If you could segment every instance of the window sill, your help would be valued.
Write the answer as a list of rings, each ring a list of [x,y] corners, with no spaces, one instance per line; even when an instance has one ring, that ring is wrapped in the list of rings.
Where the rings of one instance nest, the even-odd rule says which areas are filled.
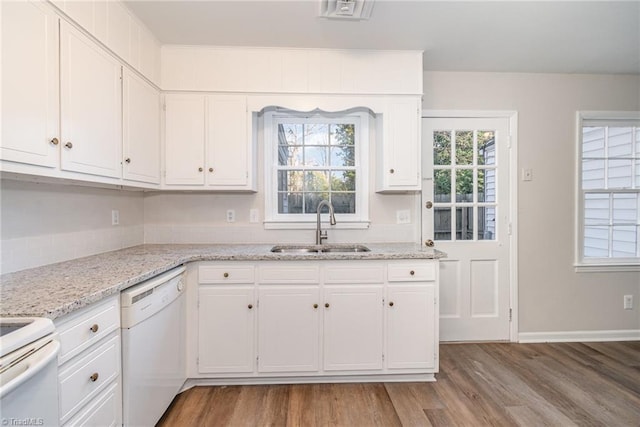
[[[309,230],[316,229],[316,222],[301,222],[279,221],[264,221],[264,228],[268,230],[270,229],[277,230]],[[339,222],[335,225],[331,226],[326,222],[322,222],[322,230],[343,229],[368,229],[370,225],[370,221],[362,221],[346,222]]]
[[[611,263],[601,263],[599,264],[574,264],[575,272],[578,273],[601,273],[624,272],[640,272],[640,264],[636,263],[613,264]]]

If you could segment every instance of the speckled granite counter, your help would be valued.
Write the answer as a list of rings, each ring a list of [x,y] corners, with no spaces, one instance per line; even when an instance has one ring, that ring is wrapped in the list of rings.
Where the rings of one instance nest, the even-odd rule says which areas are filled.
[[[22,316],[46,317],[54,319],[107,297],[140,282],[184,263],[196,261],[239,260],[251,261],[274,260],[325,260],[402,259],[437,259],[446,255],[434,249],[422,248],[416,244],[393,243],[389,244],[367,244],[371,252],[343,253],[317,253],[295,254],[270,252],[272,245],[233,245],[187,244],[143,245],[7,274],[0,276],[0,317]]]

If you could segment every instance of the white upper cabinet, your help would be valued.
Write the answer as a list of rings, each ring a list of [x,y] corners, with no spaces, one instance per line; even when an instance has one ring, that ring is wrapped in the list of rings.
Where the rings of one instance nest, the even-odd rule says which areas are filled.
[[[392,192],[419,191],[421,187],[420,164],[421,155],[420,134],[420,117],[421,113],[420,102],[418,98],[411,97],[407,99],[401,98],[389,100],[382,117],[382,139],[378,139],[378,159],[376,191],[381,192]]]
[[[160,96],[158,91],[134,73],[124,69],[123,79],[123,179],[153,184],[160,184]]]
[[[256,175],[253,170],[253,147],[247,110],[246,97],[241,95],[230,95],[210,96],[187,94],[170,94],[165,97],[165,183],[167,187],[177,186],[188,189],[254,191],[252,178]]]
[[[33,2],[0,2],[2,20],[1,24],[2,38],[2,109],[2,127],[0,157],[3,160],[53,168],[58,165],[59,149],[59,135],[58,30],[58,18],[45,4]]]
[[[252,144],[247,109],[246,96],[208,96],[208,132],[207,155],[207,185],[215,187],[233,189],[248,189],[250,175],[253,175],[252,166]]]
[[[205,96],[197,95],[172,95],[165,96],[165,184],[173,186],[203,186],[205,181],[204,167],[205,145]]]
[[[61,142],[62,146],[61,165],[63,170],[114,178],[121,178],[122,120],[122,106],[121,65],[110,55],[78,31],[65,23],[61,23]]]

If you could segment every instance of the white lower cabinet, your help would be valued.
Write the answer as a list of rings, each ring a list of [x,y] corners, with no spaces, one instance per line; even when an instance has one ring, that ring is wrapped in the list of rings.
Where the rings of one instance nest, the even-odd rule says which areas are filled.
[[[324,290],[324,332],[323,336],[324,348],[323,366],[326,371],[379,370],[383,367],[383,285],[365,286],[327,286]]]
[[[198,368],[201,373],[252,373],[255,365],[255,348],[254,344],[255,326],[255,306],[254,287],[245,285],[226,286],[228,285],[211,286],[207,285],[199,287],[198,334]]]
[[[385,377],[398,380],[433,380],[438,368],[438,349],[437,260],[358,261],[261,261],[253,264],[245,262],[203,262],[198,265],[198,297],[197,370],[200,379],[231,381],[235,379],[279,382],[278,378],[340,377],[355,381],[362,375]]]
[[[59,403],[60,425],[93,425],[98,426],[121,425],[122,421],[120,317],[119,298],[115,297],[56,320],[56,326],[62,348],[58,357],[59,367]]]
[[[316,372],[319,368],[319,335],[320,331],[319,300],[319,285],[311,286],[290,285],[280,286],[267,285],[259,287],[258,292],[259,309],[258,320],[258,347],[259,351],[258,366],[258,372]]]

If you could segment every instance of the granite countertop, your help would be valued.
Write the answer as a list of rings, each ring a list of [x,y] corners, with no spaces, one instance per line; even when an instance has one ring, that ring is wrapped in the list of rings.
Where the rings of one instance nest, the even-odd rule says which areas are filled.
[[[270,253],[272,244],[165,244],[143,245],[11,273],[0,276],[0,316],[5,317],[23,316],[57,318],[110,296],[138,283],[184,263],[196,261],[217,261],[310,260],[341,260],[436,259],[444,257],[444,253],[412,243],[367,244],[371,252],[341,253]]]

